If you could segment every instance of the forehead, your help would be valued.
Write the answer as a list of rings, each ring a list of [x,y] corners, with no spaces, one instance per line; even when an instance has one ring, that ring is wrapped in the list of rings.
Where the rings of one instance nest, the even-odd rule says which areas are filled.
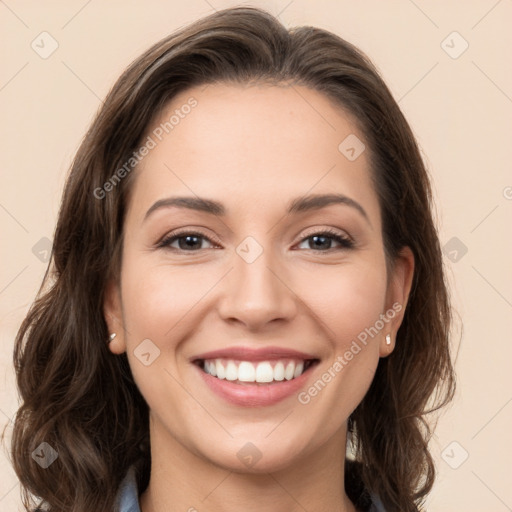
[[[247,207],[249,203],[261,207],[279,204],[284,208],[287,198],[327,192],[340,192],[367,203],[367,208],[377,214],[377,204],[369,169],[369,157],[365,149],[355,158],[347,158],[346,146],[353,146],[358,153],[364,146],[364,138],[351,115],[324,95],[305,86],[291,85],[263,85],[211,84],[187,89],[175,97],[160,114],[146,134],[154,140],[154,146],[137,167],[134,194],[138,199],[132,203],[137,207],[150,206],[146,203],[171,195],[184,194],[213,198]]]

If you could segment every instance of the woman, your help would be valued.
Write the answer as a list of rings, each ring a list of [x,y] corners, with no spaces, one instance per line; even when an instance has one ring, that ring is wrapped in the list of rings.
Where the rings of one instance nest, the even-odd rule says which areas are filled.
[[[426,417],[453,397],[454,379],[449,350],[450,308],[438,238],[432,218],[429,179],[410,128],[375,68],[359,50],[334,34],[309,26],[287,30],[265,10],[242,7],[219,11],[163,39],[134,61],[115,84],[77,152],[65,190],[54,239],[52,261],[39,295],[19,331],[15,347],[16,380],[23,400],[16,417],[12,442],[13,465],[23,487],[26,510],[30,492],[52,511],[266,510],[417,511],[434,483],[434,464],[427,445],[431,434]]]

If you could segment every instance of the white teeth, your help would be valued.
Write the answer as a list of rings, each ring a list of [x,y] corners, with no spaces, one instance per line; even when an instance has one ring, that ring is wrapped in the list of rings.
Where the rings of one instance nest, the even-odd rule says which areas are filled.
[[[290,362],[286,367],[285,372],[285,378],[286,380],[290,380],[293,378],[294,374],[295,367],[294,363]]]
[[[217,378],[222,379],[226,378],[225,377],[225,372],[224,367],[220,361],[218,360],[215,361],[216,370],[216,374]]]
[[[205,371],[210,374],[215,376],[216,374],[216,369],[215,362],[211,361],[205,361]]]
[[[292,361],[288,359],[286,360],[273,361],[274,367],[270,361],[261,361],[257,363],[253,363],[248,361],[242,361],[236,362],[232,360],[214,359],[216,360],[205,360],[203,368],[205,372],[217,378],[232,381],[268,383],[275,381],[291,380],[300,376],[304,370],[304,361],[300,360]]]
[[[280,361],[275,365],[274,370],[274,380],[279,381],[285,380],[284,379],[285,372],[284,368],[284,364]]]
[[[243,361],[239,364],[238,371],[238,380],[245,382],[255,382],[256,378],[256,371],[254,367],[250,362]]]
[[[256,373],[256,382],[272,382],[274,379],[274,373],[271,364],[268,362],[261,362],[257,364]]]
[[[226,368],[225,376],[226,380],[228,380],[233,381],[238,379],[238,370],[236,366],[233,361],[229,361]]]
[[[295,378],[301,375],[303,371],[304,363],[301,361],[296,365],[295,370],[293,376]]]

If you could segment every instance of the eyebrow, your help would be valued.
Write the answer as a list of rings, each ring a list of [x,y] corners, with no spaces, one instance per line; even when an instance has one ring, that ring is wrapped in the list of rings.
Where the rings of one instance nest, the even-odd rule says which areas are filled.
[[[359,212],[371,226],[371,223],[365,209],[356,201],[342,194],[317,194],[296,198],[290,202],[287,209],[287,214],[293,214],[320,209],[333,204],[342,204],[353,208]],[[154,211],[164,208],[176,207],[190,209],[207,213],[219,216],[225,216],[227,211],[224,205],[217,201],[205,198],[186,196],[170,197],[156,201],[148,210],[145,215],[144,222]]]

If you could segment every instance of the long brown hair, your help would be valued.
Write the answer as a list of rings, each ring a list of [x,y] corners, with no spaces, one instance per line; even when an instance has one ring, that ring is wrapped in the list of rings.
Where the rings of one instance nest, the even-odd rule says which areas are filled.
[[[433,222],[431,185],[415,139],[394,98],[368,58],[354,46],[330,32],[310,26],[287,29],[270,14],[257,8],[241,7],[221,10],[176,32],[155,44],[127,68],[109,93],[78,150],[65,187],[54,238],[51,260],[37,297],[20,328],[15,341],[14,362],[21,402],[15,418],[11,449],[13,467],[21,483],[25,508],[31,510],[31,493],[53,512],[83,512],[112,510],[119,485],[129,466],[134,465],[140,492],[148,486],[150,463],[148,408],[133,379],[126,355],[114,356],[107,348],[108,333],[102,307],[107,279],[119,279],[124,217],[135,171],[127,171],[127,177],[111,183],[107,194],[105,184],[136,153],[154,119],[174,96],[192,86],[217,82],[299,83],[324,94],[355,117],[369,149],[372,175],[380,203],[387,262],[391,264],[401,248],[410,246],[416,260],[411,294],[392,356],[381,359],[369,391],[349,419],[357,461],[357,476],[368,491],[378,495],[388,511],[415,511],[432,488],[435,472],[428,446],[431,431],[425,415],[447,403],[453,397],[455,382],[449,347],[451,311],[438,236]],[[44,470],[31,454],[47,442],[59,457]]]

